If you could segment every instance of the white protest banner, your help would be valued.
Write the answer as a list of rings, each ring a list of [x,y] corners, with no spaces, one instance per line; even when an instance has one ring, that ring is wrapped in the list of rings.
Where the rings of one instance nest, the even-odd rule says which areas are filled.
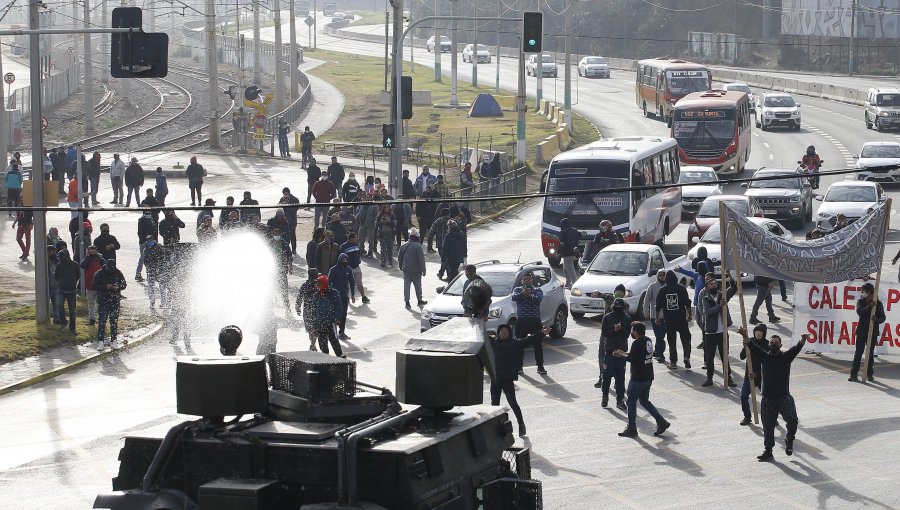
[[[851,354],[855,353],[856,327],[859,318],[855,310],[856,303],[860,296],[860,288],[866,282],[859,280],[830,284],[820,284],[798,283],[794,285],[794,321],[793,330],[797,336],[806,333],[810,335],[808,348],[825,353],[842,353]],[[875,353],[900,354],[900,312],[900,284],[881,281],[878,298],[884,307],[887,320],[878,327],[875,344]]]
[[[725,244],[727,267],[733,267],[735,250],[740,258],[740,269],[745,272],[793,282],[824,283],[843,282],[876,273],[881,264],[881,257],[885,242],[887,203],[883,201],[874,211],[836,232],[814,240],[787,240],[752,222],[742,215],[725,206],[725,223],[734,223],[736,243],[731,243],[729,238]]]

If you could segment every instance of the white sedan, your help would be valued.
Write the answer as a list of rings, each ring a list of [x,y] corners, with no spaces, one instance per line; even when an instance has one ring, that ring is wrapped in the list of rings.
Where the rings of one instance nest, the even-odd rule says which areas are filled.
[[[480,44],[477,45],[477,58],[475,55],[475,46],[472,44],[468,44],[464,49],[462,53],[462,58],[463,62],[473,62],[473,59],[477,59],[477,63],[490,63],[492,56],[490,51],[487,46]]]
[[[605,57],[595,56],[589,56],[581,59],[578,65],[578,72],[579,76],[590,77],[595,77],[610,78],[610,69],[608,61]]]
[[[696,214],[704,200],[708,197],[722,194],[722,188],[721,184],[696,184],[682,187],[682,215],[685,216]],[[679,184],[704,183],[719,183],[718,175],[713,168],[705,166],[682,166],[679,178]]]
[[[688,252],[686,264],[683,267],[687,269],[696,270],[693,266],[693,262],[697,257],[697,253],[701,247],[706,249],[708,258],[711,259],[715,267],[711,269],[717,276],[721,274],[720,224],[716,223],[708,229],[701,239],[693,238],[697,244]],[[774,234],[788,241],[793,240],[793,235],[790,231],[777,221],[771,218],[757,217],[747,217],[747,219]],[[741,278],[743,283],[751,283],[754,279],[754,275],[742,271]],[[730,271],[733,277],[737,274],[732,268]]]
[[[815,199],[822,202],[816,215],[816,223],[819,230],[829,231],[833,228],[838,214],[845,214],[850,224],[866,214],[868,210],[877,206],[879,202],[885,198],[880,183],[865,181],[839,181],[830,185],[824,196],[816,194]]]

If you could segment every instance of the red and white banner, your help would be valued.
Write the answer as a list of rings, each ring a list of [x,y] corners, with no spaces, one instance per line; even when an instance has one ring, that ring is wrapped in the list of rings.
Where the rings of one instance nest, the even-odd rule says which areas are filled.
[[[810,335],[809,349],[825,353],[854,353],[858,316],[855,310],[857,300],[861,297],[860,288],[865,282],[859,279],[846,282],[825,284],[796,283],[794,287],[794,331],[796,335],[806,333]],[[878,298],[885,309],[886,321],[877,326],[879,332],[876,338],[876,353],[900,354],[900,284],[881,281]]]

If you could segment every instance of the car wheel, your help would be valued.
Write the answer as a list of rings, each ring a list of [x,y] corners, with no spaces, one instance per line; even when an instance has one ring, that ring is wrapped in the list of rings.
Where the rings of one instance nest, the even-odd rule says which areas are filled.
[[[551,268],[558,268],[562,266],[561,259],[558,257],[550,257],[552,258],[548,258],[548,262]]]
[[[585,314],[582,312],[578,312],[570,311],[570,315],[571,315],[573,319],[580,319],[584,318]]]
[[[556,311],[553,324],[551,327],[550,336],[553,338],[561,338],[565,335],[567,328],[568,313],[566,308],[564,305],[560,305]]]
[[[876,117],[874,121],[874,126],[875,130],[879,132],[883,132],[883,128],[877,117]]]
[[[763,131],[768,131],[769,128],[763,123],[762,125],[761,123],[760,129]]]
[[[867,114],[864,114],[864,121],[866,129],[870,129],[872,128],[872,124],[869,122]]]
[[[794,131],[799,131],[801,130],[801,126],[800,122],[797,122],[794,129],[796,130]]]
[[[641,321],[645,320],[644,313],[643,315],[644,309],[644,305],[646,296],[645,292],[641,297],[638,304],[638,310],[632,314],[633,319],[636,320]]]
[[[760,121],[759,116],[754,115],[755,119],[755,124],[757,128],[761,128],[761,124]]]

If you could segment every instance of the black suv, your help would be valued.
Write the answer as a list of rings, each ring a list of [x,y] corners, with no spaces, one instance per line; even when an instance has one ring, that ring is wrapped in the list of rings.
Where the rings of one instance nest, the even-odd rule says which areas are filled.
[[[764,217],[791,222],[802,228],[808,222],[812,220],[812,209],[813,191],[808,181],[800,176],[797,171],[785,169],[759,169],[753,176],[753,180],[749,183],[742,183],[741,186],[747,188],[745,195],[754,197],[762,208]],[[783,175],[787,178],[756,180],[765,177],[774,177]]]

